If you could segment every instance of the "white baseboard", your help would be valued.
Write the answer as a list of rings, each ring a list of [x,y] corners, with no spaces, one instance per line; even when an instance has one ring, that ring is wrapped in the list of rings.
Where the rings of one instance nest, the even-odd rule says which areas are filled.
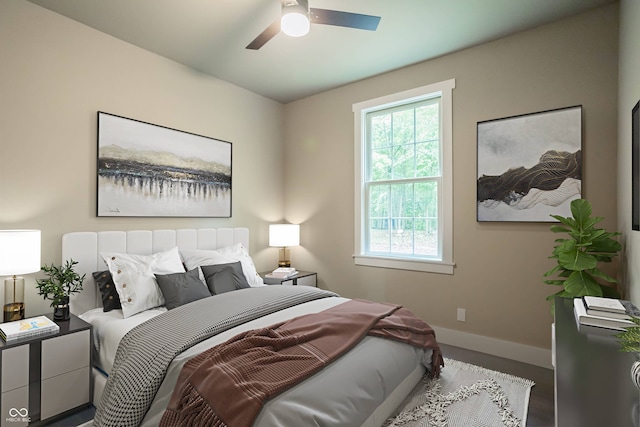
[[[552,350],[521,344],[499,339],[487,337],[450,329],[433,326],[436,333],[437,341],[441,343],[476,351],[493,355],[526,363],[546,368],[553,369],[552,362]]]

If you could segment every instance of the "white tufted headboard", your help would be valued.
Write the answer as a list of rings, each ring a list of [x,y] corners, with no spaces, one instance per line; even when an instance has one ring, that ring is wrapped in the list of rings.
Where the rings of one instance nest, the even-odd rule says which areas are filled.
[[[221,228],[216,229],[139,230],[125,231],[78,232],[65,233],[62,238],[62,264],[71,259],[77,261],[76,272],[81,275],[86,274],[83,291],[72,295],[70,303],[71,312],[77,315],[81,314],[90,309],[102,306],[101,298],[92,276],[93,272],[108,269],[99,254],[104,251],[143,255],[149,255],[153,253],[170,249],[176,246],[180,249],[202,249],[211,250],[240,243],[249,251],[249,228]]]

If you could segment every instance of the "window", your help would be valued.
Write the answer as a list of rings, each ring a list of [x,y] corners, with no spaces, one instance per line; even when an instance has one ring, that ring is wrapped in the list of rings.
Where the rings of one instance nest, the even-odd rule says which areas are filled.
[[[452,237],[452,91],[455,86],[455,79],[352,105],[355,118],[355,207],[356,215],[355,264],[362,265],[453,274]]]

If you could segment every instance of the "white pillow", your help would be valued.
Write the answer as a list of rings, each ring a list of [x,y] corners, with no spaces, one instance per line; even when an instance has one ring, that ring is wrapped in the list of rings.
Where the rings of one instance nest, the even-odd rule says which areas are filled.
[[[185,272],[177,247],[164,252],[159,252],[149,256],[107,252],[102,252],[101,255],[108,266],[121,302],[123,315],[126,318],[143,311],[163,305],[165,302],[154,275],[161,274],[181,273]]]
[[[249,285],[253,287],[266,286],[263,280],[258,274],[254,264],[246,249],[242,244],[238,243],[234,245],[215,250],[181,250],[180,252],[187,270],[191,270],[196,267],[221,264],[240,261],[245,276]]]

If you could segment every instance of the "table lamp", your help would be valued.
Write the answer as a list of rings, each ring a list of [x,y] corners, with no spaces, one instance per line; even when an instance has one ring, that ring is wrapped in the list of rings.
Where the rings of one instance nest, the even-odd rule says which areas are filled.
[[[290,267],[291,265],[288,247],[300,245],[300,226],[297,224],[271,224],[269,227],[269,246],[274,247],[280,247],[278,267]]]
[[[4,280],[4,301],[3,318],[5,322],[23,319],[25,311],[24,298],[24,279],[18,275],[33,273],[40,271],[41,251],[41,230],[0,230],[0,275],[11,275],[12,277]]]

